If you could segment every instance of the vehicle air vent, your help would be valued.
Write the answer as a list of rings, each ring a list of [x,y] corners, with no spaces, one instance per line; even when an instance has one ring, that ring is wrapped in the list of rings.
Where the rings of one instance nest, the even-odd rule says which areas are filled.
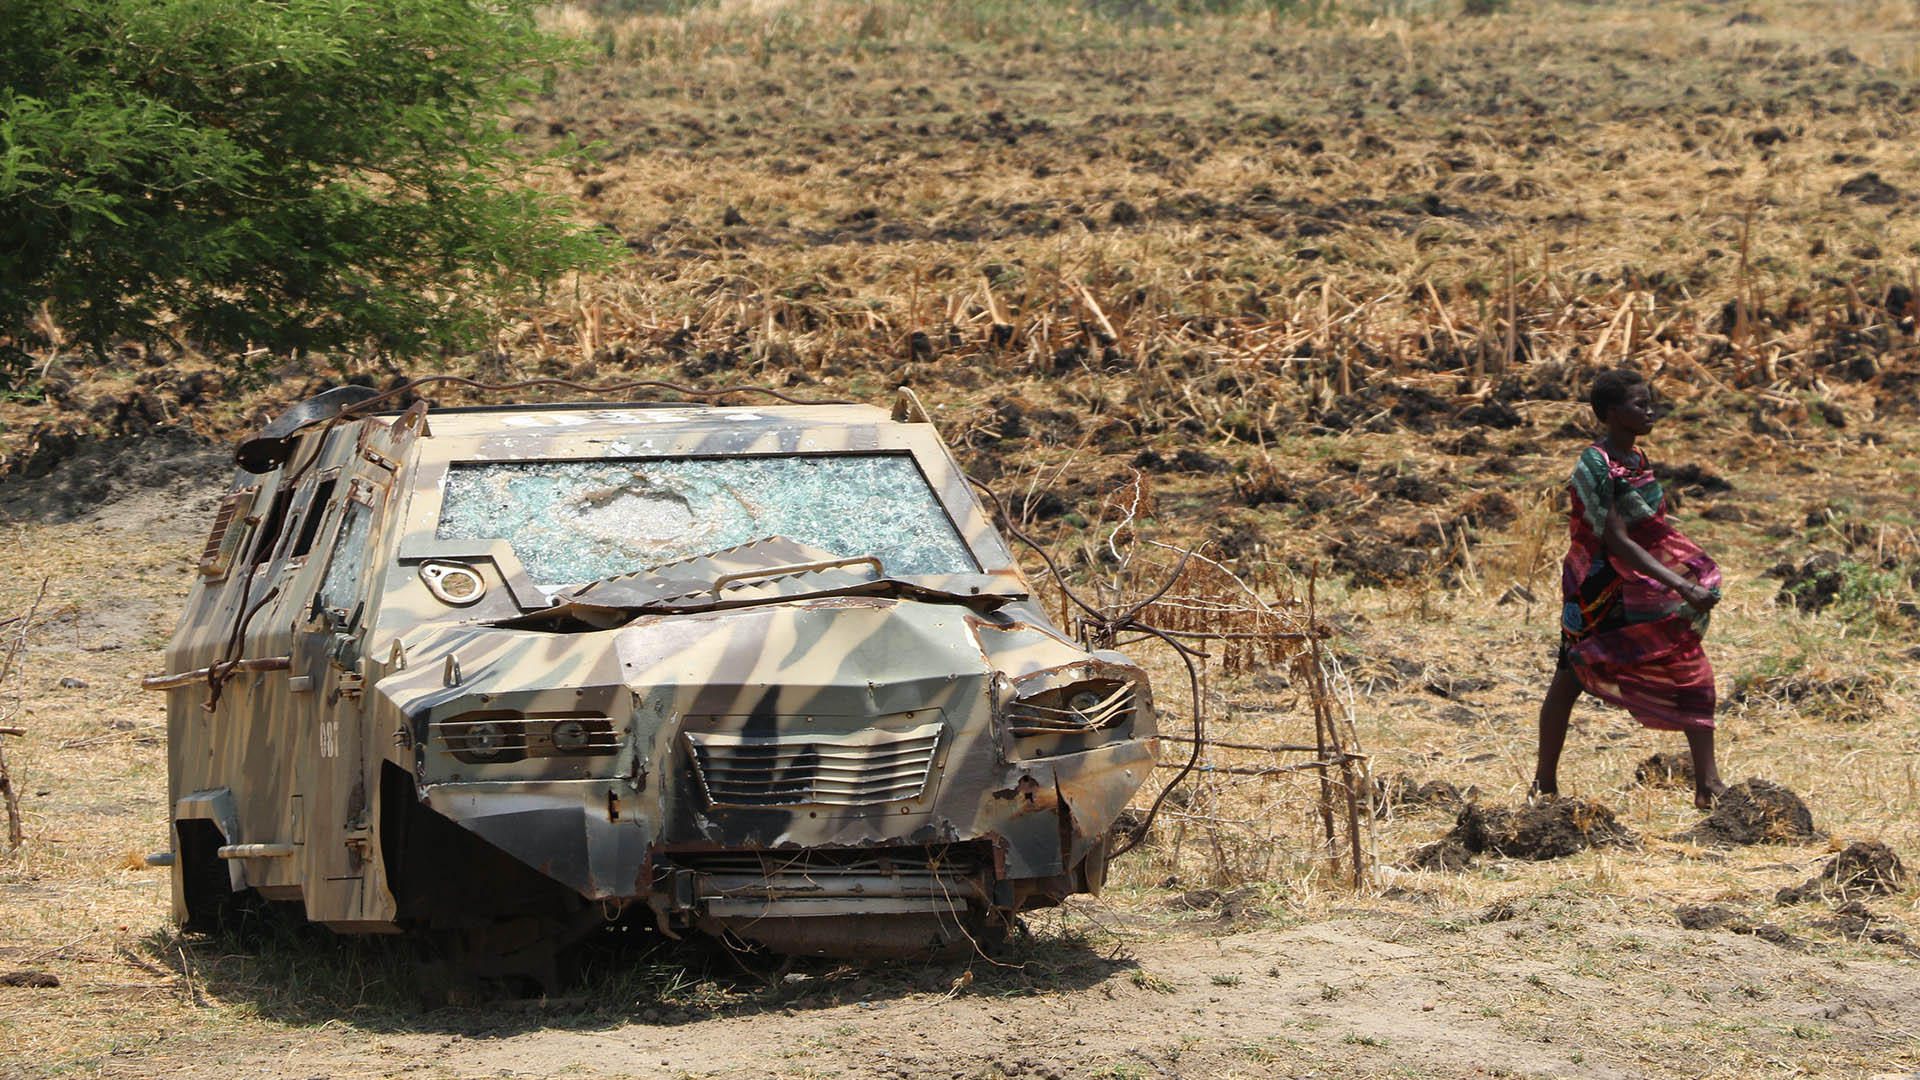
[[[780,806],[810,804],[860,806],[915,799],[923,793],[944,725],[937,721],[897,732],[872,728],[844,734],[827,734],[801,730],[770,736],[686,732],[698,779],[711,806]]]
[[[989,854],[971,844],[937,848],[894,848],[839,851],[745,851],[675,854],[661,865],[663,872],[694,875],[684,903],[715,917],[760,917],[897,913],[928,911],[963,912],[968,902],[988,901],[987,870],[993,864]]]

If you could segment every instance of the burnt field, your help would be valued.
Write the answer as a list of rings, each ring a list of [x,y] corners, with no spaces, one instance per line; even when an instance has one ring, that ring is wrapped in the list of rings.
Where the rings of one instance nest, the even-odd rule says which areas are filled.
[[[41,397],[0,402],[0,619],[23,614],[50,582],[0,700],[27,838],[0,862],[0,1075],[148,1075],[192,1061],[246,1076],[499,1075],[1034,1077],[1261,1076],[1868,1076],[1920,1069],[1920,897],[1908,868],[1920,855],[1920,510],[1920,11],[1913,3],[1517,3],[1489,17],[1418,5],[1187,17],[1153,4],[698,3],[670,13],[568,8],[552,19],[592,52],[518,120],[528,138],[586,143],[581,167],[545,179],[628,253],[621,270],[506,310],[490,349],[418,365],[351,356],[241,378],[234,358],[180,351],[48,356]],[[1371,884],[1354,892],[1318,857],[1315,785],[1261,751],[1213,746],[1099,900],[1032,921],[1033,938],[990,960],[908,968],[755,967],[667,950],[596,969],[566,1002],[421,1007],[395,949],[288,938],[253,947],[173,933],[164,876],[137,857],[166,843],[164,708],[131,681],[158,661],[225,472],[220,450],[301,395],[343,376],[381,386],[441,372],[491,382],[656,380],[878,402],[913,386],[958,456],[1087,595],[1117,605],[1145,598],[1188,548],[1209,560],[1207,601],[1232,607],[1228,570],[1268,604],[1313,597],[1366,765]],[[1650,373],[1667,410],[1649,441],[1686,531],[1718,558],[1729,582],[1707,646],[1719,676],[1722,769],[1739,794],[1709,816],[1692,809],[1682,741],[1585,702],[1568,738],[1560,804],[1526,807],[1535,707],[1551,671],[1566,472],[1593,429],[1581,396],[1594,371],[1623,363]],[[1212,738],[1252,747],[1312,737],[1296,673],[1220,653],[1202,690]],[[1160,678],[1164,730],[1186,736],[1192,713],[1178,659],[1139,647]],[[479,399],[439,385],[436,404]]]

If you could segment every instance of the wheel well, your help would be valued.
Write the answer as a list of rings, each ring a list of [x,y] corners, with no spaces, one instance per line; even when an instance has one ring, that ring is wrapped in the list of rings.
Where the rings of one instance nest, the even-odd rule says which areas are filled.
[[[485,927],[507,918],[568,912],[582,905],[575,893],[420,802],[411,773],[390,761],[382,764],[379,793],[382,858],[401,921],[435,929],[468,929]]]
[[[176,837],[176,861],[186,915],[182,928],[190,931],[209,934],[218,933],[227,925],[238,895],[233,888],[231,871],[226,860],[219,858],[218,849],[228,842],[216,823],[206,819],[183,819],[174,821]]]

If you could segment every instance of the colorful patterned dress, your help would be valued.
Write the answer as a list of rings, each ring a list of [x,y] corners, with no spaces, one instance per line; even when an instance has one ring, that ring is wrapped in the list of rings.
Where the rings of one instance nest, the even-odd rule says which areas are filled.
[[[1608,553],[1602,536],[1610,508],[1617,508],[1630,538],[1680,576],[1718,593],[1721,579],[1716,563],[1668,522],[1664,494],[1643,451],[1625,464],[1613,461],[1600,444],[1584,450],[1571,476],[1570,549],[1563,563],[1562,660],[1572,668],[1584,689],[1605,701],[1624,707],[1644,726],[1667,730],[1713,728],[1716,701],[1713,673],[1701,644],[1709,613],[1693,610],[1676,592]]]

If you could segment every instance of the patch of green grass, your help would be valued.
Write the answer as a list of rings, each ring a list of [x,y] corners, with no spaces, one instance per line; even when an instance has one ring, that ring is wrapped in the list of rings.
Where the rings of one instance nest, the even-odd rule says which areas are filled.
[[[1378,1048],[1383,1048],[1389,1045],[1388,1040],[1382,1037],[1361,1034],[1354,1032],[1350,1032],[1343,1037],[1342,1041],[1347,1044]]]
[[[1143,969],[1137,969],[1130,974],[1129,978],[1133,985],[1142,989],[1164,994],[1172,994],[1177,992],[1177,986],[1168,980]]]
[[[1230,1048],[1231,1052],[1248,1060],[1257,1063],[1267,1063],[1276,1060],[1278,1056],[1271,1047],[1263,1043],[1248,1042],[1236,1044]]]

